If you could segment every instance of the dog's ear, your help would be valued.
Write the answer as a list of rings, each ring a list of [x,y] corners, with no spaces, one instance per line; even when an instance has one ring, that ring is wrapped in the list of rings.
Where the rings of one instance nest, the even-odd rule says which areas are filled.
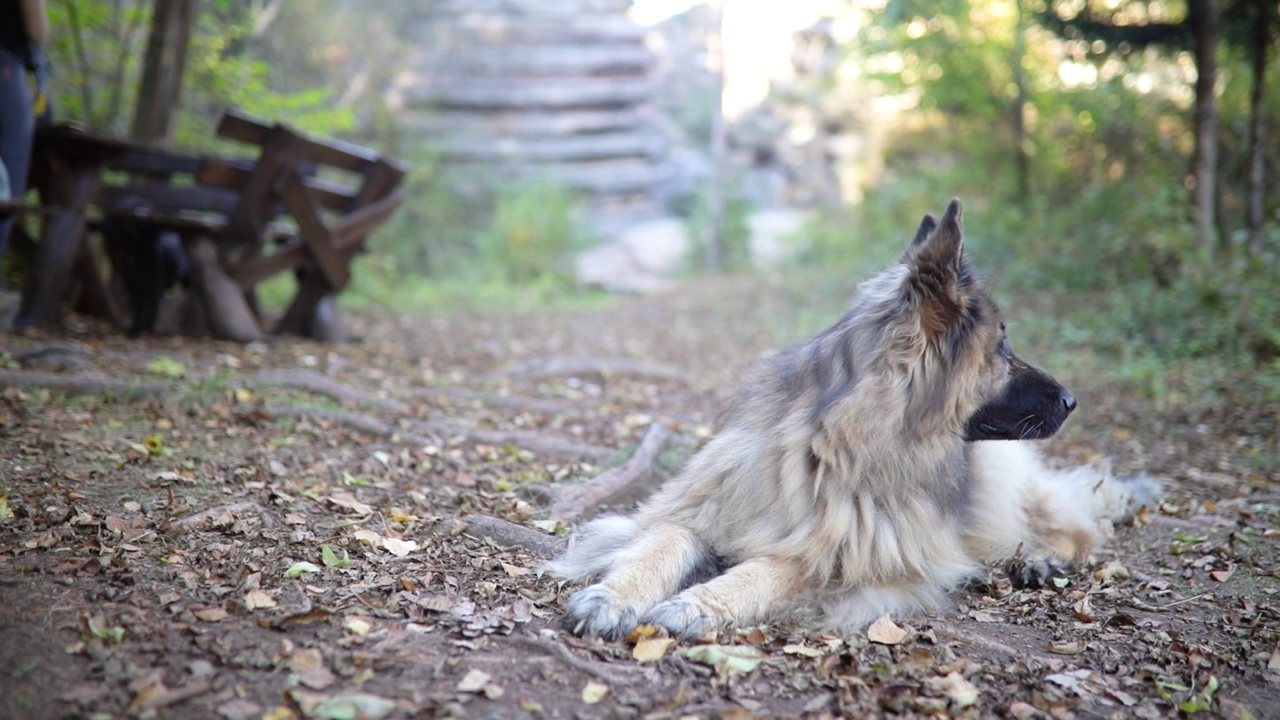
[[[906,286],[919,311],[922,324],[930,333],[937,335],[944,334],[962,320],[964,312],[964,294],[970,278],[963,261],[964,244],[961,202],[954,198],[936,227],[926,230],[932,218],[927,215],[904,258],[912,271]]]
[[[914,238],[909,247],[916,247],[922,245],[928,237],[937,227],[937,220],[932,214],[926,213],[923,218]]]

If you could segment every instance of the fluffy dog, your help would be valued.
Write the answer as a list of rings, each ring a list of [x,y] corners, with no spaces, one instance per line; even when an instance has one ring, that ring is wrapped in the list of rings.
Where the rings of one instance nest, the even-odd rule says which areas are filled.
[[[573,631],[615,638],[646,622],[685,638],[697,638],[718,627],[795,617],[838,630],[858,627],[885,613],[909,613],[939,606],[946,592],[973,576],[985,562],[1006,559],[1022,549],[1027,571],[1021,579],[1033,583],[1107,539],[1111,525],[1154,497],[1159,486],[1147,479],[1122,480],[1099,468],[1049,469],[1028,441],[1052,436],[1076,406],[1076,400],[1050,376],[1013,355],[999,310],[983,291],[964,252],[960,202],[953,199],[940,222],[927,214],[899,262],[862,284],[846,315],[814,339],[768,359],[748,378],[713,439],[631,517],[607,516],[591,521],[549,569],[566,580],[599,580],[571,595],[566,618]]]

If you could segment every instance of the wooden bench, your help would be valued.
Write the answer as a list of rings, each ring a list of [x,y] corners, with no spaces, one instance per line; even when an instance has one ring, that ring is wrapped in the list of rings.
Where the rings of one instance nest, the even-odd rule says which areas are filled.
[[[133,252],[167,233],[178,237],[189,270],[181,330],[243,341],[261,338],[265,333],[255,285],[286,270],[297,273],[298,289],[286,312],[270,331],[333,340],[342,337],[332,302],[350,281],[350,263],[368,234],[390,217],[403,200],[404,167],[369,150],[338,141],[314,138],[279,123],[274,124],[236,111],[227,111],[218,123],[217,135],[250,146],[253,159],[234,160],[210,156],[197,156],[123,144],[97,169],[91,185],[97,218],[87,220],[83,206],[78,211],[79,228],[97,230],[113,267],[112,294],[93,294],[99,313],[123,322],[118,300],[125,294],[134,310],[132,328],[139,329],[138,306],[152,302],[137,292],[156,290],[129,278],[149,271]],[[49,278],[36,275],[31,316],[45,321],[26,324],[55,324],[57,313],[50,303]],[[93,254],[92,244],[81,242],[74,252]],[[61,266],[62,275],[52,278],[65,285],[67,269]],[[58,244],[46,238],[41,246]]]

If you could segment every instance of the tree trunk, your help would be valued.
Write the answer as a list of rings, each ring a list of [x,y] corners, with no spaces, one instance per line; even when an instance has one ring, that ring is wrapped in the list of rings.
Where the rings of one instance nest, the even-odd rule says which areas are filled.
[[[1254,6],[1259,16],[1255,19],[1252,48],[1253,85],[1251,103],[1249,131],[1250,163],[1247,227],[1250,231],[1250,249],[1256,256],[1261,252],[1264,239],[1265,171],[1265,115],[1267,58],[1270,42],[1270,30],[1275,14],[1275,4],[1270,0],[1255,0]]]
[[[1019,205],[1024,211],[1029,209],[1032,192],[1030,175],[1031,171],[1030,142],[1027,132],[1025,118],[1027,100],[1026,81],[1022,64],[1025,53],[1025,33],[1023,0],[1016,0],[1017,10],[1012,67],[1016,90],[1012,112],[1012,119],[1015,136],[1017,195],[1016,199]]]
[[[179,106],[181,86],[187,51],[196,15],[197,0],[155,0],[151,26],[130,137],[138,142],[166,144],[171,134],[173,111]]]
[[[1219,0],[1190,0],[1190,20],[1193,33],[1197,73],[1196,85],[1194,188],[1195,221],[1198,241],[1203,251],[1211,255],[1217,250],[1218,242],[1215,220],[1215,207],[1217,184],[1217,140],[1219,117],[1215,88],[1217,75],[1216,53],[1218,36]]]

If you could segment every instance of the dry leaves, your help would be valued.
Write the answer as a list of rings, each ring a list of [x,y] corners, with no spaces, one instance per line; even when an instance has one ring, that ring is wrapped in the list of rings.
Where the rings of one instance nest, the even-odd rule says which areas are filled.
[[[905,641],[911,633],[894,623],[890,615],[886,614],[875,621],[867,628],[867,638],[873,642],[888,645],[896,645]]]

